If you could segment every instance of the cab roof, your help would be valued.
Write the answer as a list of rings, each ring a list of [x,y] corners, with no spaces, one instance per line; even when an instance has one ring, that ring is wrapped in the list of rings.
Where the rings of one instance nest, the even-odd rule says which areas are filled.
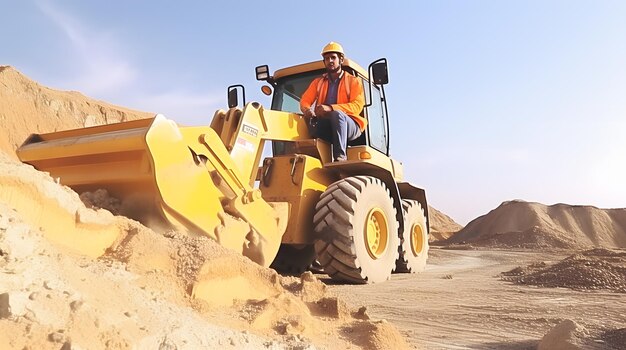
[[[297,65],[276,70],[274,73],[273,78],[275,80],[285,77],[306,72],[321,70],[326,69],[322,60],[318,60],[311,62]],[[345,57],[342,67],[349,68],[365,78],[369,77],[368,76],[367,71],[355,62]]]

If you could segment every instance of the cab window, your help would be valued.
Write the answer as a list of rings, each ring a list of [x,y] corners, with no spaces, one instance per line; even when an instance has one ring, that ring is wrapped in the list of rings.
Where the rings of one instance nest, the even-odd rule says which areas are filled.
[[[321,70],[308,73],[289,77],[279,80],[274,92],[271,109],[294,113],[301,113],[300,108],[300,100],[302,95],[313,80],[313,79],[322,74]]]
[[[383,153],[387,154],[387,141],[386,120],[385,118],[381,93],[377,86],[372,86],[372,104],[366,108],[367,112],[369,138],[370,146]],[[364,79],[363,84],[365,89],[367,89],[368,83]]]

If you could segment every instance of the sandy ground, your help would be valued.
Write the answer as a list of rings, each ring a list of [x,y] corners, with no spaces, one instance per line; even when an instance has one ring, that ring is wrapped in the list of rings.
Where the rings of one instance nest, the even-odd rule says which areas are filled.
[[[78,195],[49,176],[17,162],[14,151],[30,133],[55,131],[150,117],[151,113],[134,111],[85,97],[77,92],[61,92],[38,85],[9,66],[0,66],[0,116],[5,132],[0,134],[0,349],[264,349],[428,349],[626,349],[626,253],[613,265],[611,256],[601,257],[599,261],[580,253],[576,259],[562,260],[575,253],[595,247],[626,249],[626,210],[508,201],[462,228],[445,214],[430,208],[433,238],[461,245],[431,249],[426,272],[417,275],[397,274],[389,282],[371,285],[340,285],[319,274],[324,284],[310,274],[295,277],[281,276],[271,269],[263,268],[205,238],[151,230],[136,222],[84,204]],[[590,287],[608,286],[612,289],[579,290],[530,286],[506,281],[520,275],[503,277],[502,272],[539,273],[521,276],[523,280],[545,283],[580,280]],[[481,250],[460,250],[469,244]],[[560,269],[542,271],[553,264]]]
[[[348,301],[352,305],[368,305],[367,313],[373,317],[385,319],[394,324],[416,349],[536,349],[542,337],[562,321],[570,320],[586,329],[585,339],[580,340],[579,349],[626,349],[623,337],[610,337],[612,331],[626,327],[626,294],[603,291],[580,291],[564,288],[544,288],[514,284],[502,280],[500,274],[511,269],[540,261],[548,263],[556,262],[568,256],[569,252],[554,253],[490,250],[452,250],[431,248],[431,256],[425,272],[415,275],[398,274],[386,283],[360,286],[331,285],[329,289]],[[320,276],[327,284],[331,282]]]
[[[157,232],[123,216],[115,216],[103,209],[87,208],[75,193],[46,174],[0,155],[0,349],[294,349],[408,349],[407,344],[396,328],[388,322],[380,322],[346,306],[344,301],[326,293],[326,286],[308,272],[298,277],[280,276],[275,271],[261,266],[205,237],[188,236],[175,231]]]

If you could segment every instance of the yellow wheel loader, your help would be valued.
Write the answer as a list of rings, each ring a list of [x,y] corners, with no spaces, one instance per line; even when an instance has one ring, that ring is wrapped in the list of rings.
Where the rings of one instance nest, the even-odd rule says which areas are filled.
[[[332,162],[330,143],[311,137],[306,119],[300,114],[299,101],[301,95],[313,79],[324,72],[323,61],[318,61],[276,70],[272,76],[267,65],[256,67],[257,79],[269,83],[261,89],[268,95],[273,93],[271,108],[267,109],[255,102],[246,103],[244,86],[234,85],[228,88],[229,109],[216,111],[209,127],[182,127],[158,114],[154,118],[30,136],[16,152],[22,161],[50,174],[79,193],[103,189],[121,201],[120,213],[154,228],[174,229],[197,235],[205,235],[265,266],[292,273],[302,272],[316,261],[332,279],[356,283],[380,282],[388,279],[393,271],[416,272],[424,268],[428,253],[428,208],[424,190],[404,182],[401,164],[389,157],[389,129],[384,86],[388,81],[386,58],[372,62],[367,71],[351,60],[345,58],[343,70],[362,79],[367,103],[362,113],[369,123],[361,137],[348,143],[347,161]],[[272,141],[272,156],[263,159],[265,141]],[[239,108],[239,95],[243,95],[243,108]]]

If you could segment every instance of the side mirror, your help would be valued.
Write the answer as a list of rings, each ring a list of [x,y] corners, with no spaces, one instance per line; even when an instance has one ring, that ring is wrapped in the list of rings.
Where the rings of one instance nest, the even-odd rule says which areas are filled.
[[[373,83],[377,85],[383,85],[388,84],[389,80],[388,79],[388,71],[387,62],[386,58],[382,58],[370,64],[369,68],[372,75],[371,78]]]
[[[384,97],[384,90],[383,85],[388,84],[388,69],[387,62],[386,58],[381,58],[371,63],[368,67],[368,86],[369,94],[367,97],[365,107],[368,107],[372,105],[372,85],[380,85],[380,88],[383,92]]]
[[[241,90],[241,92],[243,99],[243,105],[247,104],[246,103],[245,94],[245,89],[243,85],[238,84],[236,85],[232,85],[227,88],[228,103],[228,107],[231,108],[237,107],[239,105],[238,98],[238,90]]]

